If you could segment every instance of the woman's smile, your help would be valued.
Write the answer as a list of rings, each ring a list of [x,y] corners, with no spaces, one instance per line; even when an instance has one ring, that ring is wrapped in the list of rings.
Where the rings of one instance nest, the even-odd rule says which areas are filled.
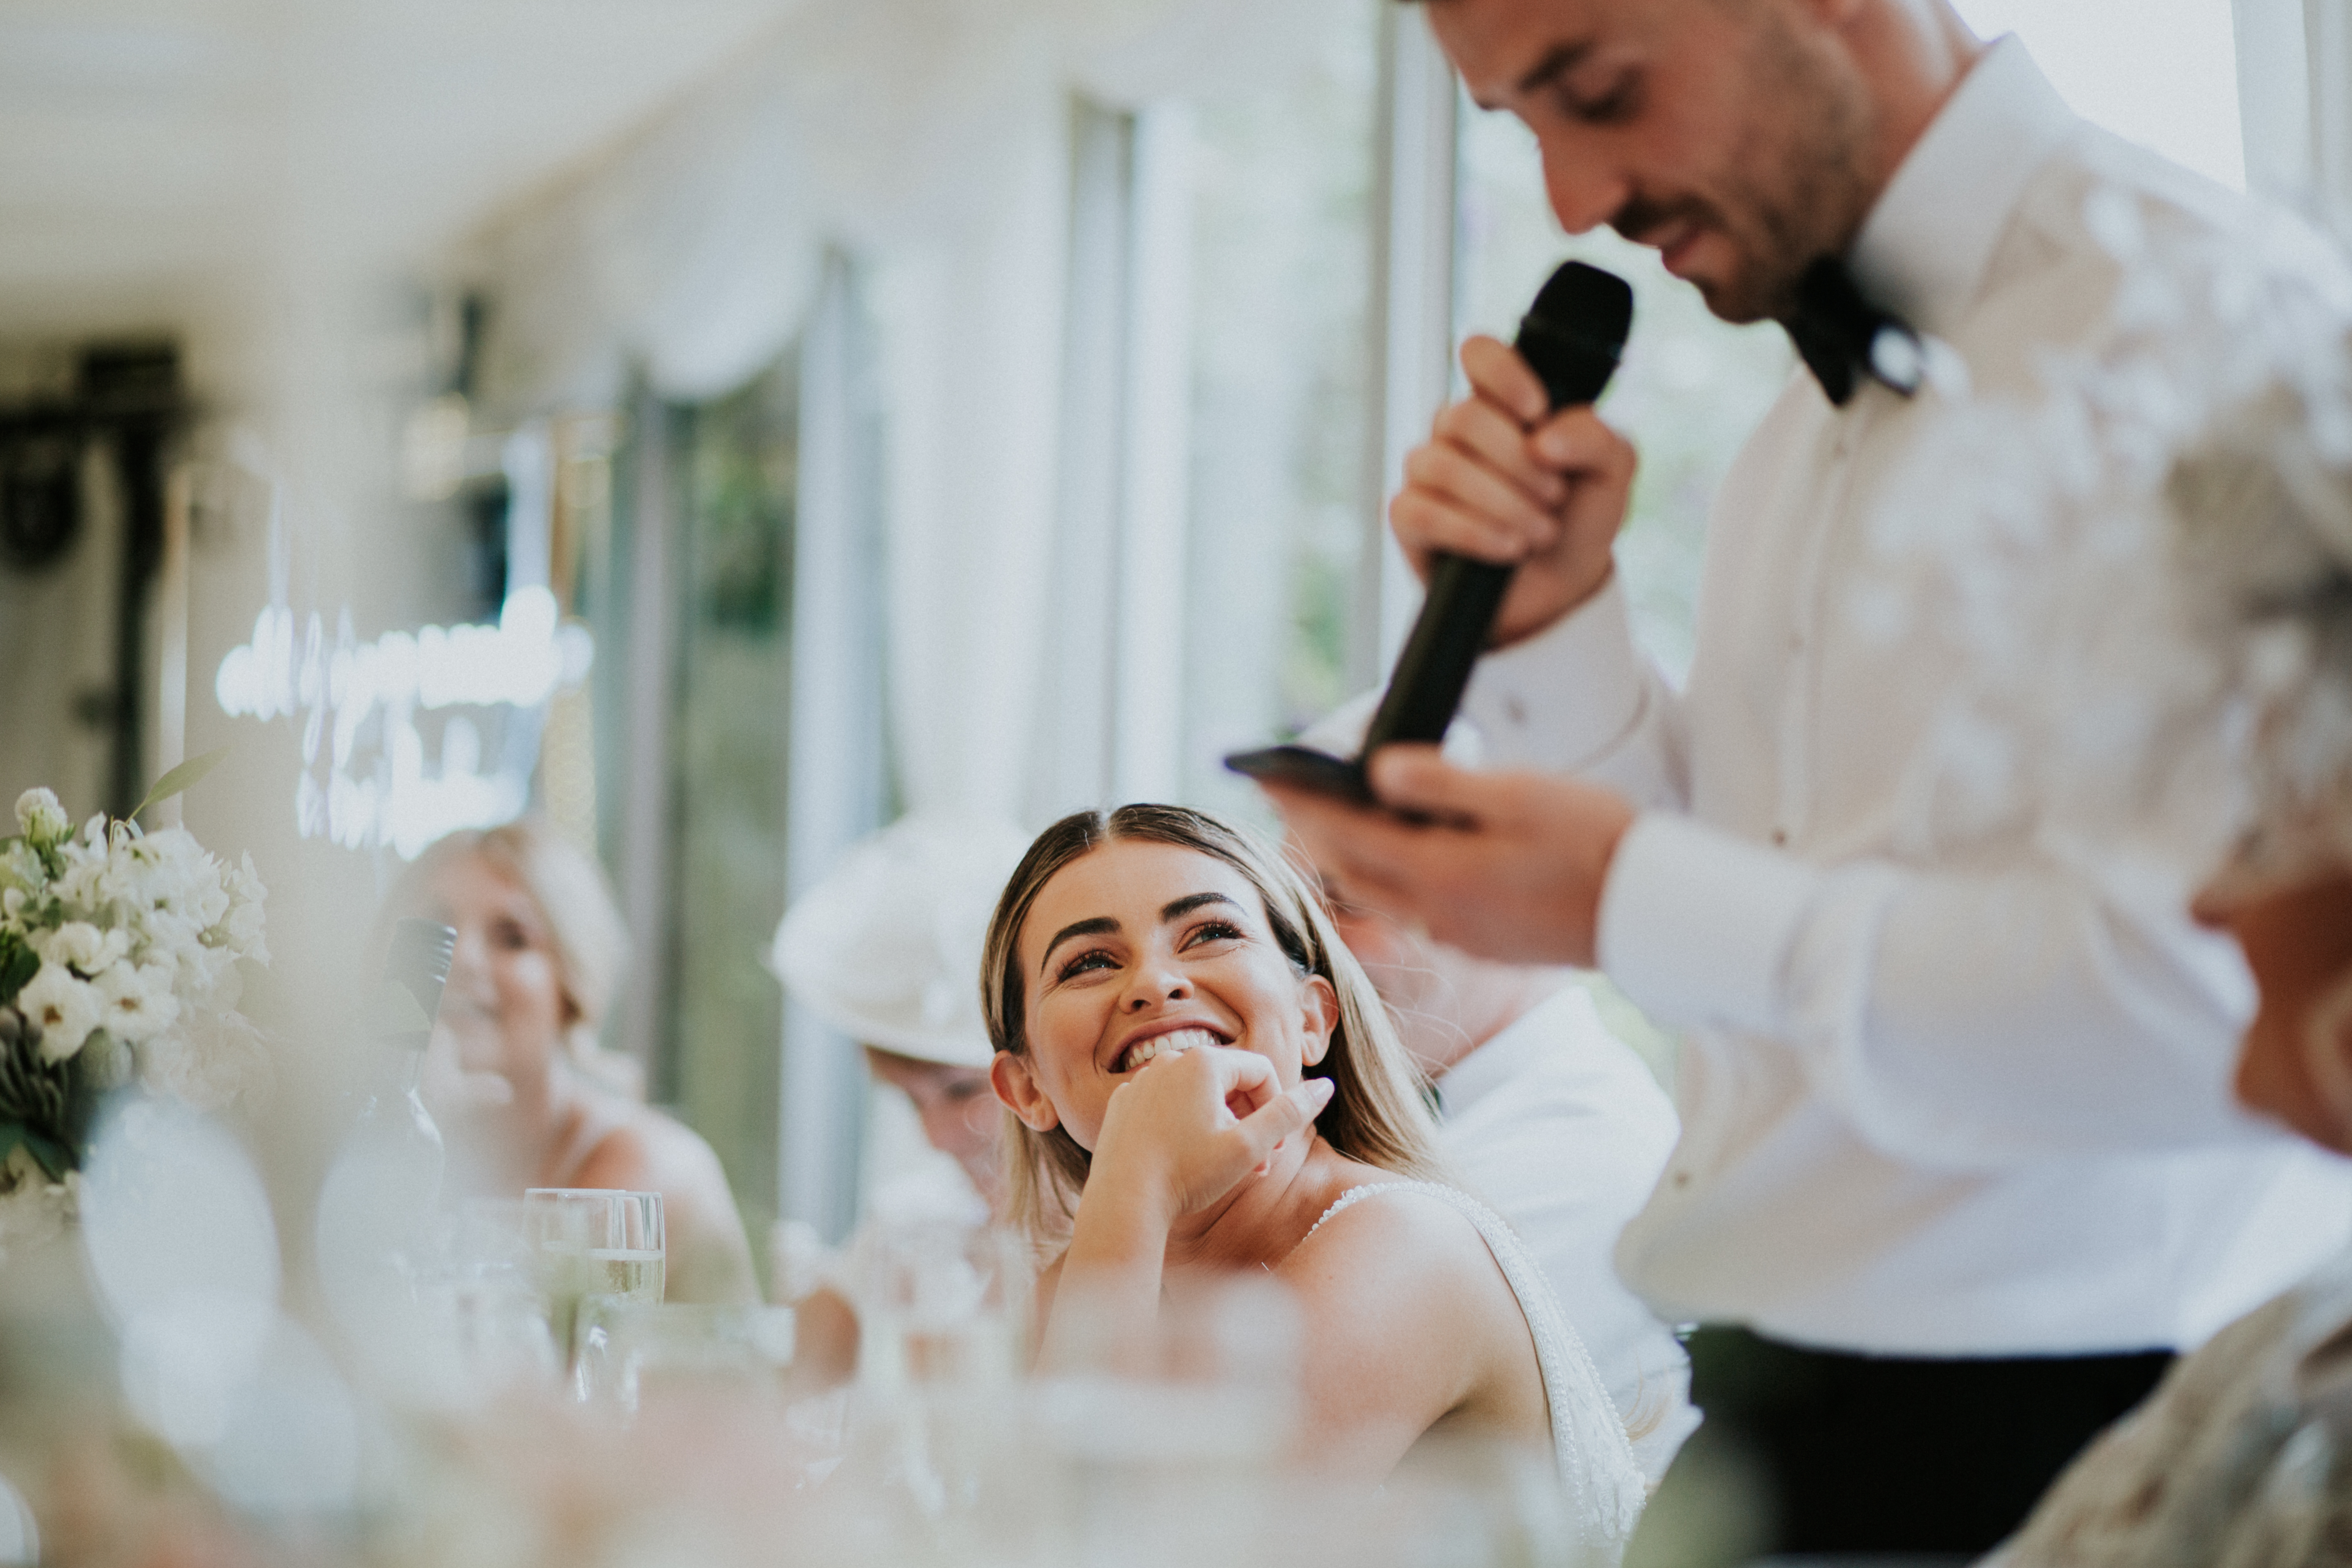
[[[1115,1052],[1111,1070],[1115,1077],[1133,1073],[1159,1057],[1201,1047],[1232,1045],[1231,1037],[1207,1027],[1179,1021],[1173,1021],[1143,1031]]]

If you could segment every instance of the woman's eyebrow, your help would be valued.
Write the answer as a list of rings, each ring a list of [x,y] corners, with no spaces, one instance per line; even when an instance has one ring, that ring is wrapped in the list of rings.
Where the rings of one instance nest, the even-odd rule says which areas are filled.
[[[1234,900],[1220,892],[1209,891],[1186,896],[1163,906],[1160,915],[1163,923],[1174,921],[1196,909],[1212,904],[1223,904],[1238,909],[1240,907]]]
[[[1076,936],[1118,933],[1122,928],[1115,918],[1104,916],[1082,920],[1065,927],[1055,935],[1041,956],[1040,970],[1041,974],[1055,949],[1065,942]]]

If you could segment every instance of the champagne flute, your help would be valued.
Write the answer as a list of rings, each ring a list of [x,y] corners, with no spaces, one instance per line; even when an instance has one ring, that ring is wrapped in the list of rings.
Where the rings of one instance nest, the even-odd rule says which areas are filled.
[[[623,1191],[614,1194],[619,1200],[609,1247],[592,1249],[592,1294],[628,1304],[658,1304],[663,1300],[666,1288],[666,1242],[662,1197],[659,1193]]]
[[[665,1286],[665,1237],[660,1194],[603,1189],[534,1188],[526,1190],[523,1211],[538,1282],[549,1304],[551,1333],[567,1366],[576,1359],[581,1304],[591,1298],[658,1303]]]

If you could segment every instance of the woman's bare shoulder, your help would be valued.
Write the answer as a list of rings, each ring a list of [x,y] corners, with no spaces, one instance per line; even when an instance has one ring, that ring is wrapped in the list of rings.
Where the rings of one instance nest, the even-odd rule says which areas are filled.
[[[1307,1294],[1335,1287],[1356,1289],[1370,1281],[1410,1289],[1416,1296],[1425,1290],[1447,1291],[1461,1284],[1482,1284],[1497,1271],[1485,1240],[1470,1218],[1444,1196],[1376,1172],[1374,1179],[1350,1186],[1276,1270],[1294,1288]]]
[[[612,1096],[597,1108],[597,1122],[567,1184],[707,1194],[728,1190],[723,1168],[709,1143],[680,1121],[655,1109]]]

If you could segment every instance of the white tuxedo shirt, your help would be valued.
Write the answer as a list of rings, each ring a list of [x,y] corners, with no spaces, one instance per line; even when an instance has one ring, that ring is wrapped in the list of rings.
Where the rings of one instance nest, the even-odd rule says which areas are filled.
[[[2042,355],[2098,346],[2126,279],[2084,218],[2093,192],[2118,193],[2145,221],[2231,234],[2243,202],[2075,118],[2012,38],[1994,45],[1968,75],[1872,211],[1851,259],[1863,286],[1965,366],[1908,400],[1872,383],[1839,409],[1801,369],[1730,469],[1713,510],[1688,689],[1675,693],[1633,648],[1622,594],[1613,586],[1540,634],[1483,659],[1465,704],[1494,763],[1572,771],[1622,789],[1646,808],[1618,850],[1601,904],[1602,967],[1656,1021],[1690,1031],[1676,1096],[1684,1133],[1664,1179],[1617,1251],[1623,1277],[1668,1319],[1742,1322],[1788,1341],[1866,1352],[1933,1355],[2070,1353],[2192,1345],[2298,1278],[2352,1237],[2352,1186],[2344,1165],[2253,1121],[2227,1091],[2252,984],[2231,946],[2189,922],[2184,900],[2214,856],[2221,805],[2196,822],[2147,823],[2042,822],[1926,846],[1904,830],[1921,778],[1933,776],[1936,708],[1966,669],[1924,605],[1857,605],[1873,521],[1906,505],[1902,464],[1966,395],[2032,396]],[[2127,878],[2113,852],[2128,838],[2140,847]]]
[[[1571,985],[1540,1003],[1464,1058],[1436,1081],[1443,1113],[1439,1146],[1454,1171],[1517,1230],[1542,1268],[1568,1319],[1586,1345],[1613,1401],[1634,1432],[1635,1456],[1654,1481],[1697,1421],[1687,1403],[1688,1361],[1672,1333],[1619,1281],[1611,1256],[1625,1224],[1643,1205],[1676,1140],[1674,1107],[1635,1052],[1608,1030],[1585,990]]]

